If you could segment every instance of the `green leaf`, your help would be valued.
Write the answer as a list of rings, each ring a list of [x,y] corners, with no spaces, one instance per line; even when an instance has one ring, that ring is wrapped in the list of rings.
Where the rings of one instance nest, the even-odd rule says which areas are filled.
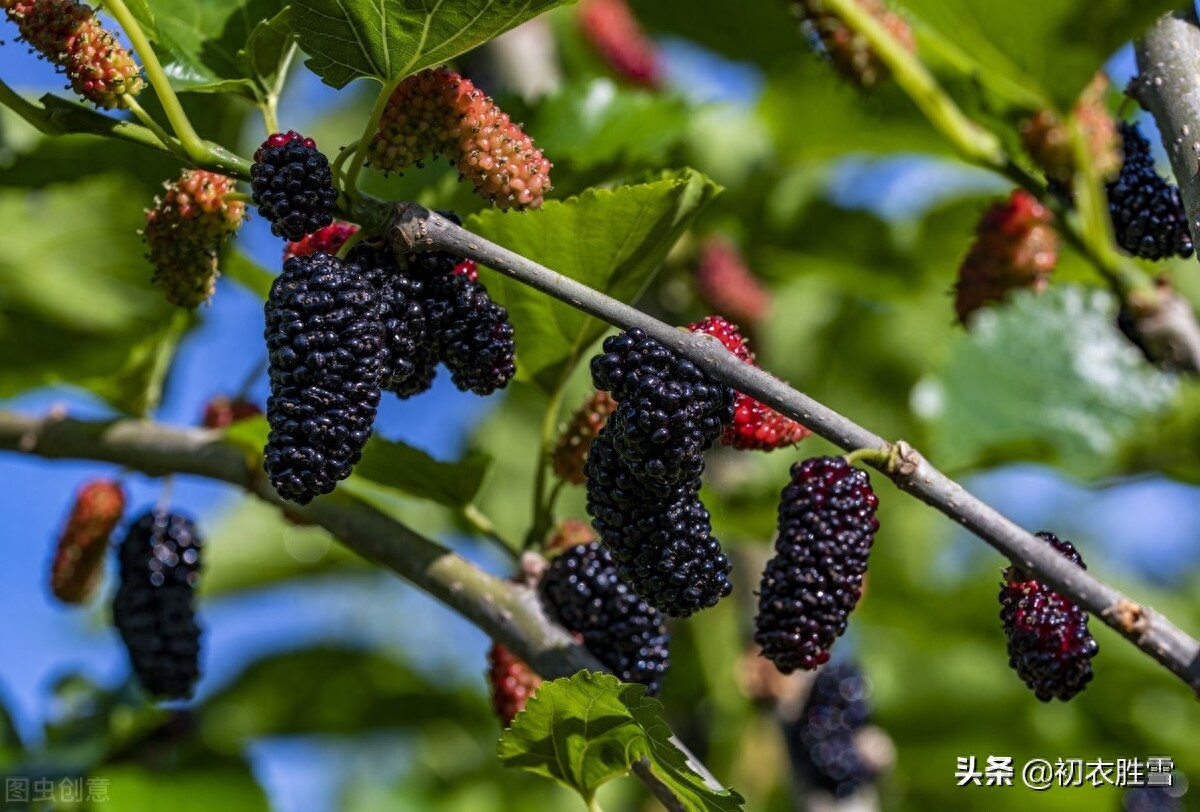
[[[914,399],[932,431],[937,463],[951,469],[976,465],[983,461],[1036,458],[1054,461],[1079,474],[1093,475],[1104,468],[1124,437],[1136,428],[1140,420],[1165,410],[1176,388],[1171,378],[1147,365],[1139,352],[1118,331],[1115,325],[1116,304],[1108,292],[1071,285],[1058,285],[1040,296],[1021,291],[1008,306],[984,309],[975,315],[970,331],[953,343],[947,363],[938,382],[919,387]]]
[[[161,400],[163,387],[180,341],[193,322],[191,314],[183,311],[176,311],[170,321],[163,324],[161,329],[147,336],[132,347],[122,367],[113,374],[94,377],[80,382],[90,391],[129,414],[142,415],[156,408]]]
[[[347,493],[356,493],[356,486],[366,485],[373,491],[384,490],[431,501],[451,508],[460,509],[470,504],[481,487],[491,462],[487,455],[473,451],[456,462],[443,462],[435,459],[423,451],[399,441],[386,440],[374,434],[366,445],[361,461],[355,466],[354,475],[340,487]]]
[[[1160,15],[1179,7],[1177,0],[1144,0],[1134,3],[1123,0],[1028,0],[1002,3],[973,0],[899,0],[901,4],[981,64],[977,74],[986,81],[991,72],[1024,85],[1031,83],[1065,110],[1113,52],[1125,42],[1138,36]]]
[[[177,90],[240,94],[252,98],[260,98],[269,93],[283,55],[290,41],[281,12],[284,4],[283,0],[199,0],[183,3],[166,0],[149,0],[156,23],[155,40],[163,53],[164,67]]]
[[[502,764],[549,777],[577,790],[589,804],[599,786],[612,779],[629,773],[634,763],[646,758],[654,775],[667,785],[689,810],[700,812],[735,812],[742,808],[742,799],[736,792],[712,790],[687,764],[684,754],[670,740],[671,730],[661,716],[662,704],[645,696],[645,687],[639,684],[624,684],[612,675],[582,671],[573,676],[543,683],[504,733],[497,748]]]
[[[566,201],[549,201],[540,209],[515,217],[493,209],[469,217],[465,227],[505,247],[621,301],[632,302],[655,274],[664,257],[693,219],[719,191],[719,187],[696,170],[686,169],[668,173],[653,182],[613,189],[591,189]],[[582,353],[608,328],[604,323],[523,284],[485,272],[484,279],[493,298],[508,308],[518,350],[518,376],[550,394],[559,388]]]
[[[339,89],[357,77],[375,77],[386,85],[425,68],[437,66],[556,6],[563,5],[567,0],[411,0],[293,0],[291,22],[303,50],[310,56],[305,64],[331,86]]]
[[[1143,422],[1136,432],[1124,441],[1119,458],[1118,472],[1124,474],[1149,472],[1164,473],[1176,479],[1195,484],[1200,484],[1200,406],[1200,385],[1193,378],[1184,382],[1172,407],[1167,413],[1153,420]]]

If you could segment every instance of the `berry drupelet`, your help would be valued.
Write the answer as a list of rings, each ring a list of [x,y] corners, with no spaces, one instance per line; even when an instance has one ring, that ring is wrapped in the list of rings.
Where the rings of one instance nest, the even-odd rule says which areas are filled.
[[[490,686],[493,709],[505,727],[511,725],[513,718],[523,710],[529,697],[535,693],[542,681],[541,677],[524,661],[514,655],[509,649],[498,643],[493,643],[487,654],[489,667],[487,675]]]
[[[591,542],[566,549],[552,559],[539,584],[539,594],[549,613],[568,630],[581,636],[585,646],[623,681],[644,683],[650,696],[657,694],[669,664],[669,639],[663,615],[640,598],[620,576],[608,551],[598,543]]]
[[[270,428],[263,465],[281,497],[300,504],[333,490],[337,482],[349,476],[370,435],[379,400],[387,356],[382,323],[379,316],[379,295],[360,267],[321,252],[285,261],[283,273],[274,281],[265,309],[271,394],[266,405]]]
[[[1123,123],[1119,127],[1123,143],[1124,159],[1118,178],[1107,186],[1110,213],[1117,244],[1135,256],[1151,260],[1159,260],[1173,256],[1190,257],[1194,250],[1192,237],[1178,187],[1169,182],[1157,173],[1149,142],[1134,124]]]
[[[1000,593],[1001,618],[1008,640],[1009,664],[1043,703],[1055,698],[1066,701],[1084,689],[1093,676],[1091,660],[1098,652],[1098,646],[1088,629],[1088,614],[1052,589],[1014,566],[1007,569]],[[1055,550],[1081,568],[1087,568],[1072,544],[1046,531],[1036,535],[1053,546]]]
[[[199,628],[195,621],[193,594],[199,575],[201,541],[192,522],[184,516],[156,510],[144,514],[130,528],[119,549],[120,584],[113,603],[113,620],[128,651],[135,674],[148,693],[157,697],[176,699],[188,698],[199,675]]]
[[[789,673],[797,669],[811,670],[827,661],[834,641],[845,632],[849,615],[860,598],[869,553],[878,524],[875,514],[878,502],[865,471],[853,467],[842,457],[815,457],[791,466],[791,482],[781,491],[775,556],[768,562],[761,581],[755,639],[781,672]]]
[[[332,213],[337,203],[338,194],[333,185],[333,176],[326,156],[319,151],[314,141],[293,131],[271,134],[255,153],[251,171],[251,186],[252,198],[261,215],[272,223],[271,232],[290,241],[297,241],[332,223]]]

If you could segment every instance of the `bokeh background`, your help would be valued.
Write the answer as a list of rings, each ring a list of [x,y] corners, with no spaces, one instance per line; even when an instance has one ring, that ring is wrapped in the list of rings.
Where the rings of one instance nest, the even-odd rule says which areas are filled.
[[[1099,318],[1088,308],[1078,325],[1023,298],[997,325],[1002,341],[975,340],[954,324],[950,290],[979,213],[1008,189],[1004,181],[961,164],[893,87],[868,95],[841,82],[811,49],[781,4],[754,3],[724,30],[712,30],[722,4],[701,3],[693,14],[650,1],[633,3],[658,44],[666,81],[657,92],[632,87],[610,72],[580,37],[571,8],[538,21],[558,49],[550,96],[522,98],[522,77],[484,52],[469,54],[459,66],[511,110],[555,162],[556,198],[661,167],[694,166],[728,189],[674,253],[640,304],[671,322],[684,323],[706,313],[690,279],[697,238],[718,231],[739,245],[774,299],[754,337],[762,366],[887,437],[908,438],[965,481],[966,487],[1029,529],[1049,529],[1077,543],[1093,572],[1161,610],[1187,631],[1200,632],[1200,497],[1196,445],[1197,386],[1153,371],[1110,329],[1119,375],[1076,390],[1075,336]],[[0,700],[28,759],[52,776],[109,753],[92,774],[110,778],[111,809],[472,810],[583,808],[565,789],[499,767],[483,672],[489,639],[453,613],[397,579],[356,562],[318,529],[296,527],[235,489],[183,476],[169,483],[171,503],[198,518],[209,545],[202,601],[203,676],[194,702],[151,716],[130,684],[127,660],[106,614],[111,589],[82,611],[57,605],[48,591],[48,563],[73,492],[89,476],[121,474],[136,513],[160,499],[164,482],[90,463],[44,461],[0,455]],[[894,765],[878,784],[884,809],[1121,809],[1118,789],[955,788],[958,756],[1098,759],[1174,757],[1179,788],[1200,777],[1200,707],[1182,684],[1097,622],[1096,682],[1069,704],[1037,702],[1007,666],[996,598],[1002,558],[937,514],[880,482],[881,522],[866,599],[837,651],[858,661],[872,682],[876,722],[895,743]],[[736,598],[675,628],[674,666],[662,698],[672,727],[756,810],[789,810],[797,798],[777,722],[747,697],[741,675],[752,615],[753,569],[769,551],[777,496],[791,461],[831,450],[811,438],[794,452],[711,457],[707,498],[718,533],[742,565]],[[95,389],[48,383],[41,325],[74,343],[117,334],[147,313],[85,283],[64,289],[79,252],[105,252],[105,234],[40,221],[33,232],[10,221],[0,238],[0,406],[34,415],[59,407],[84,418],[115,414]],[[496,461],[478,505],[509,539],[523,536],[543,399],[521,387],[486,400],[457,392],[443,374],[431,393],[408,402],[385,399],[376,430],[446,460],[480,449]],[[194,426],[211,396],[240,393],[266,400],[261,300],[252,280],[279,267],[281,244],[255,216],[235,241],[240,272],[229,273],[181,340],[155,420]],[[130,234],[174,164],[128,148],[73,138],[52,144],[6,113],[0,139],[0,209],[18,212],[31,195],[55,211],[66,199],[110,206]],[[333,147],[356,138],[375,91],[361,82],[338,94],[298,66],[280,108],[280,122]],[[368,178],[372,193],[469,211],[479,208],[442,161],[398,179]],[[412,501],[395,509],[492,572],[509,572],[512,560],[464,531],[442,509]],[[198,95],[187,100],[204,125],[250,153],[263,136],[262,123],[246,105]],[[0,50],[0,76],[27,95],[62,89],[51,68],[11,41]],[[1081,259],[1064,252],[1057,303],[1097,285]],[[637,783],[627,779],[601,793],[605,809],[650,809]],[[133,241],[120,247],[121,272],[143,297],[150,271]],[[87,357],[69,357],[101,379],[120,370],[119,355]],[[1116,88],[1133,72],[1132,52],[1125,47],[1107,62]],[[1181,289],[1200,290],[1195,262],[1173,267]],[[571,409],[586,395],[586,379],[576,374],[564,403]],[[114,747],[171,717],[150,743]],[[575,492],[560,502],[561,516],[584,517]],[[989,385],[1027,396],[988,405]],[[16,758],[11,736],[0,757]]]

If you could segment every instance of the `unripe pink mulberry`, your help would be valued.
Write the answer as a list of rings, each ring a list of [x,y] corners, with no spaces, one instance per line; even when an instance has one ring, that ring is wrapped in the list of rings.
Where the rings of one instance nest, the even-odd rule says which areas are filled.
[[[829,9],[825,0],[793,0],[793,7],[808,23],[834,68],[845,78],[864,88],[872,87],[890,76],[890,70],[872,49],[865,38],[847,26],[837,14]],[[856,0],[871,16],[875,17],[906,50],[915,53],[916,45],[911,28],[903,18],[890,10],[882,0]]]
[[[577,410],[560,436],[552,455],[553,471],[563,481],[576,485],[585,483],[584,465],[592,442],[606,423],[609,417],[617,409],[617,403],[607,391],[597,389],[592,396]]]
[[[1105,103],[1109,82],[1106,74],[1098,73],[1077,98],[1073,111],[1083,136],[1094,168],[1099,175],[1106,178],[1116,175],[1121,166],[1121,143],[1116,124]],[[1018,122],[1018,129],[1024,147],[1049,178],[1062,184],[1070,184],[1076,168],[1069,125],[1055,110],[1046,108]]]
[[[390,98],[369,151],[370,164],[384,171],[399,171],[418,163],[430,154],[444,154],[454,162],[462,178],[470,180],[478,193],[501,208],[540,208],[545,194],[551,189],[549,174],[551,164],[516,123],[467,79],[444,68],[423,71],[403,80]]]
[[[20,38],[25,40],[33,50],[52,63],[69,78],[73,90],[99,107],[107,109],[128,107],[127,100],[137,95],[146,86],[140,75],[140,68],[112,33],[104,29],[91,6],[70,0],[0,0],[0,5],[18,28]]]
[[[579,21],[584,35],[613,71],[633,83],[656,88],[661,83],[662,72],[657,49],[653,41],[648,38],[626,0],[586,0],[578,6]]]
[[[359,231],[359,227],[354,224],[341,221],[336,221],[331,224],[303,237],[299,240],[286,243],[283,259],[285,261],[297,256],[306,256],[317,252],[321,252],[331,255],[336,255],[348,239]]]
[[[58,543],[51,570],[51,589],[56,598],[65,603],[76,604],[83,602],[94,592],[101,575],[110,535],[122,517],[125,505],[125,496],[120,483],[107,479],[97,479],[86,482],[78,491],[69,517]]]
[[[977,227],[976,238],[962,262],[956,287],[956,312],[961,323],[966,324],[970,315],[986,304],[1002,301],[1013,288],[1029,288],[1038,292],[1044,290],[1057,261],[1058,251],[1058,236],[1051,223],[1053,215],[1038,200],[1024,190],[1015,189],[1008,201],[992,205],[984,214]]]
[[[167,193],[156,199],[154,208],[148,211],[143,236],[148,249],[148,257],[155,270],[153,280],[162,287],[168,301],[181,307],[192,309],[207,301],[214,292],[218,273],[218,255],[225,242],[234,235],[245,218],[245,203],[226,200],[224,196],[234,190],[234,180],[226,176],[202,170],[187,169],[176,182],[166,184]]]
[[[751,327],[766,318],[771,308],[771,295],[750,270],[738,248],[722,237],[714,236],[706,239],[700,248],[695,271],[696,290],[702,301],[711,308],[719,309],[733,319]]]

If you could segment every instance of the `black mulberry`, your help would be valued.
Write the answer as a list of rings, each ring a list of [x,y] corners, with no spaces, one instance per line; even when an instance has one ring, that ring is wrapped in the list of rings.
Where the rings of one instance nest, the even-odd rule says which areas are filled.
[[[318,150],[314,141],[293,131],[271,134],[255,153],[251,171],[251,186],[252,198],[260,214],[272,223],[271,232],[290,241],[296,241],[332,223],[332,214],[339,196],[333,185],[333,175],[326,156]]]
[[[280,496],[303,505],[315,496],[331,492],[338,481],[348,477],[370,435],[380,396],[386,356],[377,292],[359,266],[320,252],[287,260],[282,273],[274,282],[265,308],[271,394],[266,405],[271,430],[265,451],[265,468]]]
[[[1044,584],[1014,566],[1007,569],[1000,593],[1001,617],[1008,640],[1009,664],[1043,703],[1055,698],[1066,701],[1082,690],[1093,677],[1091,659],[1098,653],[1098,646],[1088,629],[1088,616],[1086,612]],[[1072,544],[1047,532],[1037,533],[1061,554],[1083,569],[1087,567]]]
[[[1193,252],[1193,241],[1178,187],[1168,181],[1157,173],[1149,142],[1134,124],[1122,123],[1120,127],[1124,152],[1124,161],[1117,179],[1107,185],[1110,213],[1117,243],[1133,255],[1150,260],[1158,260],[1176,255],[1187,259]]]
[[[199,630],[194,617],[193,592],[198,579],[201,541],[192,522],[181,515],[153,510],[139,518],[130,528],[119,549],[119,568],[120,584],[114,600],[113,620],[128,651],[137,679],[151,695],[171,699],[188,698],[199,675]]]
[[[668,651],[669,639],[663,615],[640,598],[620,576],[608,551],[597,542],[573,546],[552,559],[539,585],[540,597],[552,616],[567,629],[582,636],[584,645],[623,681],[644,683],[650,695],[658,694],[669,663]]]
[[[827,661],[831,645],[846,629],[849,615],[860,598],[869,553],[878,524],[875,514],[878,503],[866,472],[837,457],[815,457],[791,466],[791,482],[781,491],[775,556],[768,562],[761,583],[755,639],[762,647],[762,655],[772,660],[780,671],[787,674],[797,669],[810,670]]]
[[[812,786],[825,790],[839,798],[845,798],[853,794],[858,788],[875,780],[878,770],[863,759],[856,746],[856,734],[868,724],[871,713],[869,683],[856,666],[848,661],[830,662],[818,671],[806,703],[798,718],[784,729],[794,769]]]

